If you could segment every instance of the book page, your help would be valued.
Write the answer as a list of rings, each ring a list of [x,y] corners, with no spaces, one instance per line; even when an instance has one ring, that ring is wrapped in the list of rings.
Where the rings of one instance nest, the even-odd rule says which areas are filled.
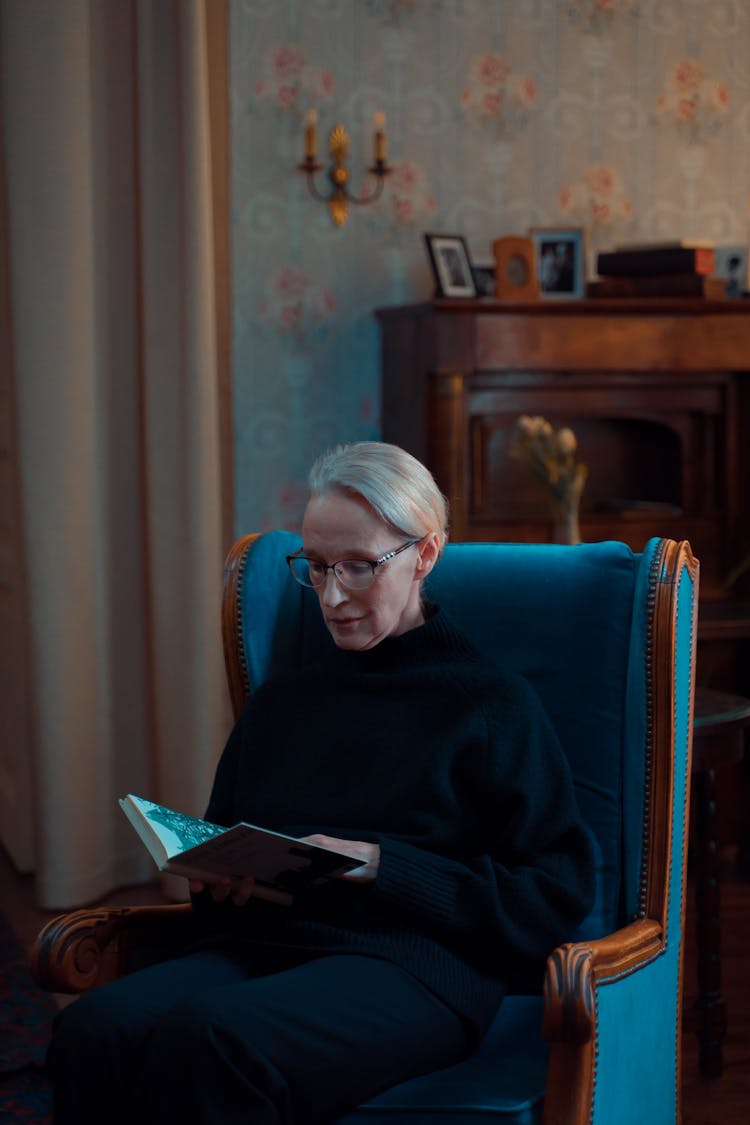
[[[337,852],[245,824],[239,824],[179,857],[180,863],[194,865],[203,869],[238,876],[251,873],[257,880],[291,892],[302,887],[320,882],[334,874],[359,866],[361,861],[349,858]]]

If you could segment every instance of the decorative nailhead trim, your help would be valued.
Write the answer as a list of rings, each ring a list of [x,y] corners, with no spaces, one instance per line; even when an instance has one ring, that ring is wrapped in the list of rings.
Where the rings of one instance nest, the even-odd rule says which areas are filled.
[[[664,544],[663,539],[654,553],[650,569],[647,605],[647,627],[645,659],[646,720],[647,742],[645,750],[644,793],[644,814],[642,820],[642,854],[639,887],[638,918],[646,917],[648,888],[647,877],[649,864],[650,828],[653,815],[653,736],[654,714],[654,670],[653,666],[654,644],[653,632],[656,597],[656,588],[663,562]]]

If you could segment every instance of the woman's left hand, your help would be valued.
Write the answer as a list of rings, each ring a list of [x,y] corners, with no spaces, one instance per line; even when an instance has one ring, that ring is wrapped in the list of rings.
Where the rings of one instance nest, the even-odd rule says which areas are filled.
[[[320,834],[314,834],[300,839],[305,842],[329,848],[362,861],[362,865],[337,877],[346,881],[367,882],[374,881],[378,871],[380,856],[380,848],[378,844],[369,842],[344,840]]]
[[[237,906],[244,906],[253,894],[255,880],[250,876],[239,878],[223,877],[208,885],[204,880],[189,879],[188,883],[191,894],[200,894],[207,889],[214,901],[218,903],[224,901],[228,898]]]

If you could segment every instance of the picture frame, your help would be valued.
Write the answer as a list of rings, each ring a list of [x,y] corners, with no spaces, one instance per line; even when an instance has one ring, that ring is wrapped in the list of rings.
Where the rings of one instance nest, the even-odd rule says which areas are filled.
[[[584,233],[583,228],[539,227],[530,229],[529,234],[535,246],[536,268],[540,297],[544,299],[574,299],[584,297],[585,277]]]
[[[495,295],[500,300],[537,300],[540,295],[539,285],[536,272],[536,251],[534,242],[530,237],[514,236],[503,236],[493,242],[492,247],[496,265],[495,274]]]
[[[478,298],[495,298],[496,275],[494,262],[483,261],[481,262],[472,262],[471,267]]]
[[[748,289],[748,245],[719,245],[715,249],[715,274],[724,280],[725,286],[725,295],[729,298],[735,299],[743,296]]]
[[[425,233],[424,236],[435,281],[435,297],[462,298],[477,298],[477,289],[467,245],[463,236],[450,234]]]

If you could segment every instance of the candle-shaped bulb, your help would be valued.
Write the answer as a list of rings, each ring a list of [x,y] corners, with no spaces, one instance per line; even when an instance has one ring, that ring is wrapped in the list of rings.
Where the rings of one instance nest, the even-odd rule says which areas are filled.
[[[374,151],[375,161],[379,163],[385,162],[386,156],[386,135],[385,131],[386,125],[386,117],[384,111],[377,111],[374,115],[374,127],[375,131],[374,144]]]
[[[318,115],[317,110],[313,108],[308,111],[305,117],[305,156],[307,160],[314,160],[316,155],[316,131]]]

